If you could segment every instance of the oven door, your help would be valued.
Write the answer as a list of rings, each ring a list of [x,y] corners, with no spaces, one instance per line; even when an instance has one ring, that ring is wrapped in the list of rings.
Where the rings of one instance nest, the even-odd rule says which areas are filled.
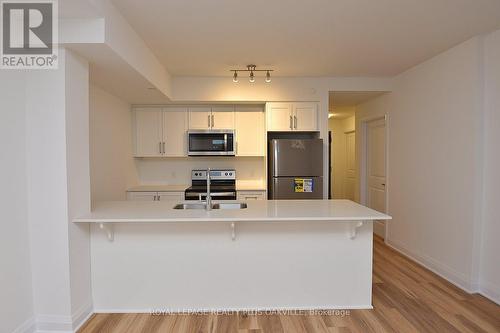
[[[211,196],[212,200],[236,200],[236,192],[230,192],[219,192],[211,193]],[[192,200],[205,201],[206,199],[206,192],[185,192],[185,200]]]
[[[188,131],[188,156],[216,156],[220,155],[227,156],[235,156],[234,145],[234,131],[230,130],[222,130],[218,131]]]

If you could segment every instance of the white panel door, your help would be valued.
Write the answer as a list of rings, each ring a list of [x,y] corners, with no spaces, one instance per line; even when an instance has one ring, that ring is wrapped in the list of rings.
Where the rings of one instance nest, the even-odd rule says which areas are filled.
[[[135,156],[144,157],[162,156],[162,108],[139,108],[134,110],[134,124],[135,132],[134,130],[135,148]]]
[[[294,130],[303,131],[318,131],[317,103],[294,103],[293,108],[293,115],[294,117],[293,122],[293,126]]]
[[[189,129],[200,129],[205,130],[211,128],[211,107],[203,107],[189,107]]]
[[[230,130],[235,128],[234,119],[235,121],[234,110],[234,106],[218,106],[216,107],[212,107],[211,122],[211,128],[214,129],[230,129]]]
[[[186,134],[188,126],[188,109],[185,107],[168,107],[164,109],[163,116],[163,131],[164,153],[165,156],[180,157],[187,156],[187,134]]]
[[[344,186],[344,198],[354,201],[355,197],[356,175],[356,169],[355,146],[355,132],[348,132],[344,134],[345,136],[345,152],[346,152]]]
[[[385,196],[386,174],[386,154],[385,119],[373,120],[367,124],[367,194],[366,192],[367,203],[369,207],[381,212],[385,212],[386,208]],[[378,221],[374,223],[374,232],[381,237],[385,237],[385,225],[384,221]]]
[[[290,103],[266,103],[267,123],[267,131],[292,131],[293,127],[292,104]]]
[[[264,156],[265,146],[265,122],[263,109],[259,107],[244,107],[236,109],[235,116],[236,144],[236,152],[237,156]]]

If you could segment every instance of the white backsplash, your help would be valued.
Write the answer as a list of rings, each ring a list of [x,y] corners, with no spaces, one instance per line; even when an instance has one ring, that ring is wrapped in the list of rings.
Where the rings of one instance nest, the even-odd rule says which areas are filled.
[[[264,182],[265,178],[265,157],[187,157],[183,158],[169,158],[165,159],[151,158],[135,159],[140,185],[183,185],[191,183],[191,170],[196,169],[205,169],[209,167],[213,169],[220,169],[227,168],[236,170],[237,178],[238,181],[259,181]]]

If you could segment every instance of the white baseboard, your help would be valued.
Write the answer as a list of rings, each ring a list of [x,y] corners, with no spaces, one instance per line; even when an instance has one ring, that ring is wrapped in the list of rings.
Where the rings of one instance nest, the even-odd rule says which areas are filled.
[[[479,293],[494,302],[500,305],[500,286],[497,286],[491,283],[484,281],[481,284]]]
[[[77,331],[87,320],[93,313],[92,304],[86,304],[76,311],[70,316],[41,315],[36,317],[36,332],[39,333],[57,332],[58,333],[73,333]]]
[[[249,308],[241,307],[203,309],[190,309],[191,311],[196,312],[242,312],[249,311],[247,312],[264,311],[308,311],[331,310],[360,310],[373,309],[373,306],[371,305],[341,306],[336,305],[334,306],[330,305],[318,306],[292,307],[253,307]],[[109,308],[105,309],[95,309],[93,313],[139,313],[143,314],[145,313],[150,314],[152,310],[168,310],[168,308],[135,309],[124,309]],[[180,311],[168,311],[169,314],[184,313]]]
[[[453,284],[469,293],[474,293],[478,291],[467,277],[461,273],[456,271],[447,265],[437,261],[434,259],[425,255],[420,255],[413,252],[409,250],[399,242],[391,239],[387,239],[385,243],[390,247],[423,266],[429,270],[443,278]]]
[[[83,306],[78,310],[73,313],[72,318],[73,332],[77,332],[80,327],[93,315],[93,308],[92,303],[88,303],[88,304]]]
[[[34,333],[36,330],[36,325],[35,318],[33,317],[31,317],[15,329],[12,333]]]
[[[36,321],[37,333],[47,332],[68,333],[73,333],[71,316],[44,315],[40,315],[36,317]]]

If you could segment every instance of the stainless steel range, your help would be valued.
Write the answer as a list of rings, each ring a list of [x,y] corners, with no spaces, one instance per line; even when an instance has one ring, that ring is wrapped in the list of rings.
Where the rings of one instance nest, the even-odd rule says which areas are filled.
[[[236,172],[232,169],[223,169],[219,170],[210,170],[210,177],[211,183],[210,188],[210,193],[213,200],[236,200]],[[185,190],[185,200],[206,200],[207,188],[207,170],[192,170],[191,174],[192,186]]]

